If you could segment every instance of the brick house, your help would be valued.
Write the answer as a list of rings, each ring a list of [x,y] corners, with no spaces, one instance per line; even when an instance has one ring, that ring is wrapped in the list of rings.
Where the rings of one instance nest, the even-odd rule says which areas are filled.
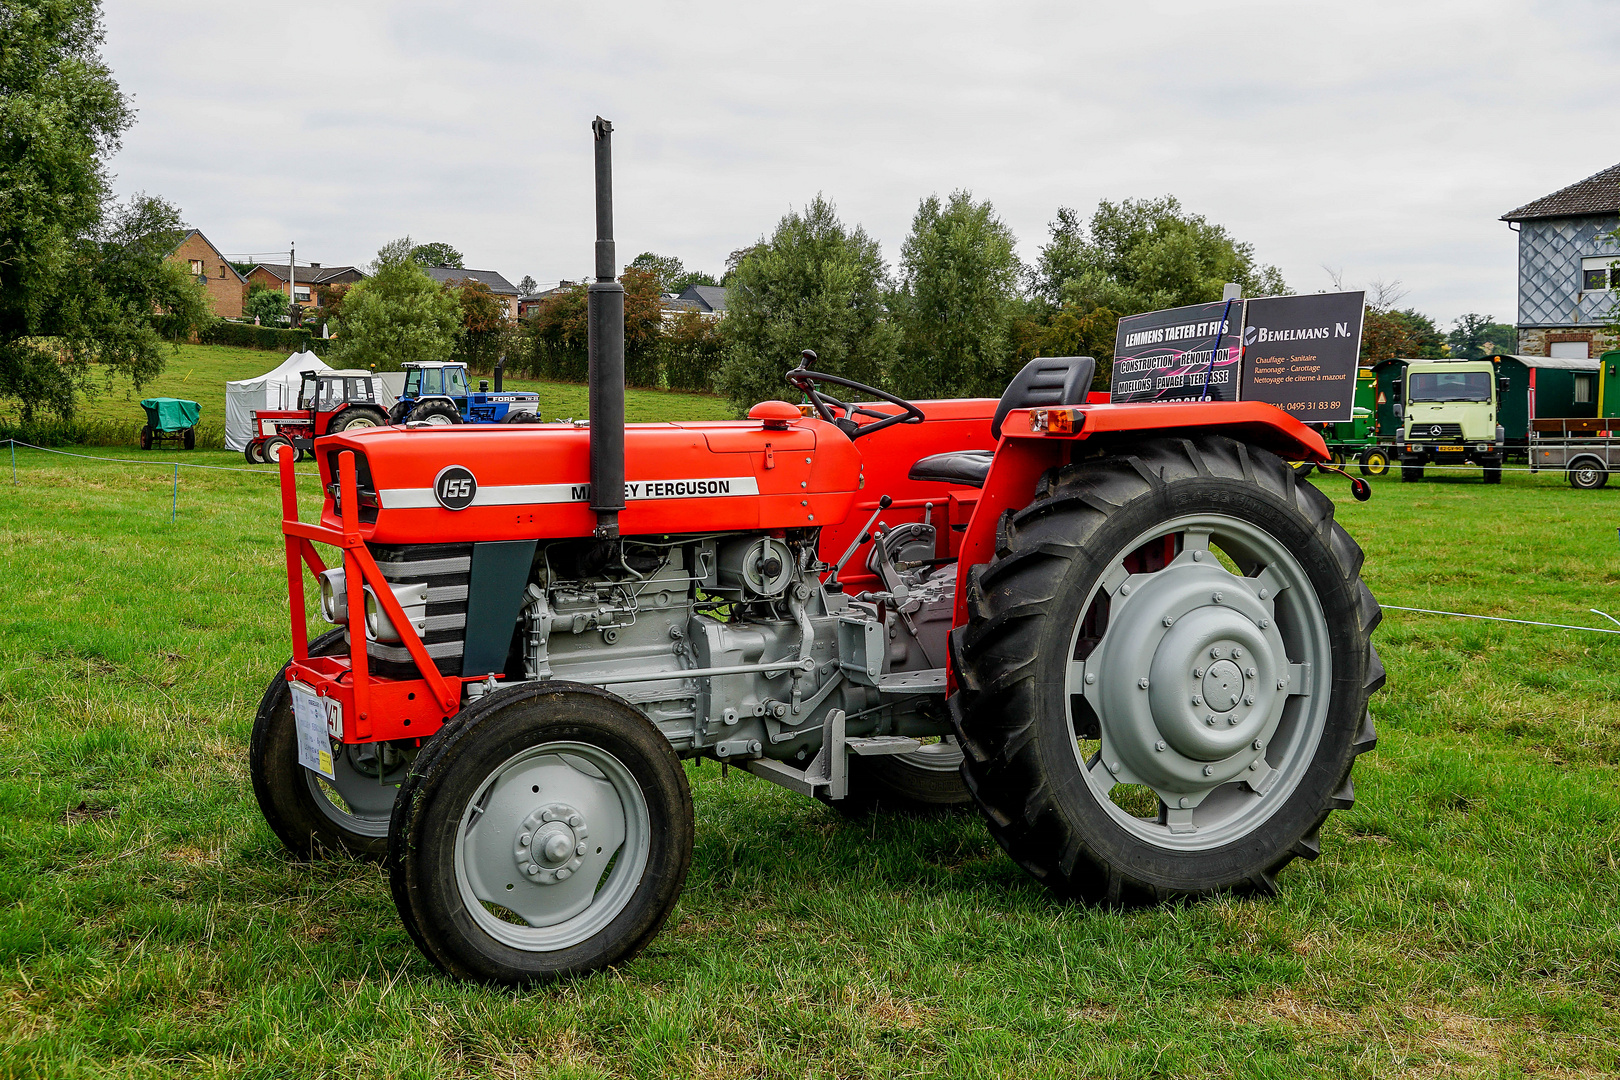
[[[1501,216],[1519,235],[1518,354],[1532,356],[1590,358],[1620,346],[1620,331],[1612,322],[1620,315],[1620,269],[1610,265],[1620,259],[1620,245],[1613,234],[1620,223],[1620,163]]]
[[[519,317],[519,301],[523,296],[522,292],[496,271],[466,269],[457,267],[438,266],[423,268],[431,278],[441,284],[459,284],[466,281],[478,281],[485,285],[505,306],[508,320],[515,320]]]
[[[353,266],[340,266],[324,267],[319,263],[296,267],[294,273],[287,264],[270,264],[258,263],[251,269],[245,280],[285,293],[289,277],[293,278],[295,293],[294,302],[306,306],[321,307],[320,294],[313,286],[341,284],[351,284],[369,277],[364,272]]]
[[[191,229],[166,259],[186,266],[191,276],[204,286],[215,315],[222,317],[241,317],[247,290],[247,281],[199,230]]]

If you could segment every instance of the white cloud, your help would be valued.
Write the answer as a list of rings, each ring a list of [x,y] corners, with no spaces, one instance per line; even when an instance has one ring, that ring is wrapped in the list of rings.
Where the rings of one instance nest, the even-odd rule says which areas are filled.
[[[1328,287],[1322,264],[1343,269],[1347,284],[1400,279],[1417,307],[1446,322],[1467,310],[1513,318],[1516,240],[1498,215],[1620,160],[1620,104],[1615,94],[1620,23],[1610,2],[1498,0],[1338,4],[1287,2],[1081,4],[560,5],[297,2],[244,7],[127,0],[108,5],[106,57],[141,112],[114,164],[120,190],[162,193],[227,251],[269,250],[297,240],[301,259],[360,263],[397,235],[454,243],[473,266],[546,280],[589,273],[592,235],[589,119],[599,113],[615,121],[617,229],[622,260],[651,249],[718,272],[727,253],[767,232],[784,211],[823,191],[896,257],[920,196],[965,187],[995,203],[1032,259],[1059,204],[1089,212],[1099,199],[1170,194],[1249,241],[1300,290]]]

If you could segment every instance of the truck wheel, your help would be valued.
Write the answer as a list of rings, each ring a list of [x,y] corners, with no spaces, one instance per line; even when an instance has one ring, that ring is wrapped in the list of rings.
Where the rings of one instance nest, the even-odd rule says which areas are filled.
[[[689,869],[694,836],[693,809],[685,772],[659,729],[625,702],[597,688],[554,682],[496,691],[467,708],[433,737],[408,773],[389,830],[389,870],[394,901],[410,934],[426,956],[450,976],[489,983],[524,985],[600,969],[632,958],[658,933],[679,896]]]
[[[1486,484],[1500,484],[1502,477],[1502,468],[1500,465],[1490,466],[1483,466],[1483,482]]]
[[[1568,478],[1571,485],[1577,489],[1594,490],[1603,488],[1608,482],[1609,474],[1607,468],[1595,459],[1585,458],[1575,462],[1568,470]]]
[[[378,860],[386,853],[388,825],[395,794],[409,764],[406,754],[384,743],[334,748],[334,780],[328,780],[299,764],[295,724],[285,665],[269,683],[259,705],[250,741],[249,762],[254,793],[265,820],[284,845],[298,858],[313,859],[343,853]],[[309,643],[310,656],[334,655],[346,650],[342,629],[335,629]]]
[[[1002,519],[996,556],[968,577],[968,624],[951,632],[958,683],[950,708],[965,756],[964,773],[999,845],[1056,893],[1115,905],[1233,889],[1273,892],[1278,871],[1296,857],[1315,858],[1327,814],[1353,803],[1352,761],[1376,743],[1366,699],[1385,679],[1369,637],[1382,612],[1358,576],[1363,553],[1333,518],[1333,502],[1295,477],[1278,457],[1227,439],[1208,437],[1148,442],[1046,475],[1031,505]]]
[[[364,408],[352,408],[345,411],[329,428],[330,433],[384,426],[386,419],[383,413]]]
[[[1387,474],[1389,467],[1389,457],[1385,451],[1374,448],[1364,452],[1360,460],[1360,470],[1364,476],[1381,476]]]
[[[264,464],[263,445],[260,440],[253,440],[248,443],[243,451],[246,462],[252,465]]]
[[[462,423],[461,418],[453,406],[445,401],[436,400],[420,403],[407,416],[407,423],[425,423],[436,426],[444,426]]]
[[[1415,482],[1423,479],[1424,475],[1424,465],[1411,465],[1403,463],[1401,466],[1401,478],[1402,482]]]
[[[947,737],[908,754],[865,757],[852,754],[849,760],[849,790],[846,798],[828,803],[847,816],[855,817],[877,812],[893,811],[917,815],[954,811],[971,806],[974,799],[961,775],[962,752],[954,737]]]

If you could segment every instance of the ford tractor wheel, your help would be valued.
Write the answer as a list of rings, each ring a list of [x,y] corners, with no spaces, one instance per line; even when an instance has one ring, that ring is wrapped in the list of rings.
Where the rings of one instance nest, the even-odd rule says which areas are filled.
[[[1017,862],[1058,894],[1117,905],[1234,890],[1272,892],[1277,873],[1294,858],[1318,855],[1320,828],[1331,812],[1353,804],[1353,759],[1376,744],[1367,701],[1385,677],[1369,637],[1382,612],[1358,576],[1363,553],[1334,520],[1332,502],[1268,453],[1219,437],[1145,442],[1046,474],[1031,505],[1002,517],[995,558],[969,575],[967,625],[951,633],[959,691],[950,699],[968,781],[997,841]]]
[[[502,422],[506,424],[528,424],[539,423],[540,419],[534,412],[523,410],[509,413]]]
[[[497,984],[524,985],[595,970],[631,959],[658,933],[679,896],[689,868],[694,837],[693,808],[684,770],[659,729],[624,701],[596,688],[556,682],[511,688],[488,695],[463,711],[429,741],[408,773],[390,826],[389,865],[393,898],[412,939],[439,968],[454,977]]]
[[[291,696],[284,667],[271,681],[262,698],[254,724],[250,746],[250,769],[255,795],[267,823],[287,848],[300,858],[316,858],[343,853],[379,860],[386,852],[388,824],[397,787],[404,778],[409,761],[404,753],[387,744],[333,746],[334,779],[330,780],[300,765]],[[325,656],[345,652],[342,629],[331,631],[310,643],[310,656]]]
[[[407,423],[423,423],[435,426],[445,426],[462,423],[461,416],[449,402],[440,400],[432,400],[417,405],[407,416]]]

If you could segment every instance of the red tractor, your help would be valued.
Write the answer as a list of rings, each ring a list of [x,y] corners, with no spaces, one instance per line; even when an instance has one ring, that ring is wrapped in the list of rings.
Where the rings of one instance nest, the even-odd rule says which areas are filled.
[[[387,423],[382,388],[373,372],[362,370],[302,371],[298,407],[292,410],[253,410],[253,437],[244,449],[244,456],[250,465],[276,461],[279,447],[284,444],[292,447],[298,461],[313,452],[313,439],[335,432],[382,426]]]
[[[693,852],[693,805],[681,759],[710,758],[844,809],[924,812],[976,804],[1000,847],[1060,897],[1133,905],[1236,889],[1269,893],[1291,859],[1316,857],[1324,819],[1353,802],[1352,763],[1376,742],[1367,700],[1385,678],[1370,637],[1381,610],[1359,576],[1362,555],[1323,494],[1297,479],[1286,462],[1328,458],[1320,435],[1262,403],[1090,404],[1091,358],[1033,360],[996,400],[912,401],[814,369],[812,352],[786,379],[809,403],[763,402],[737,422],[623,424],[623,289],[613,281],[607,122],[597,120],[598,268],[590,289],[591,423],[352,430],[322,440],[319,467],[328,493],[318,522],[299,521],[290,452],[280,455],[293,658],[266,690],[252,734],[251,769],[256,796],[273,831],[299,856],[344,852],[385,859],[398,912],[422,953],[453,977],[520,985],[623,963],[656,935],[681,892]],[[308,638],[303,566],[315,576],[329,633]],[[339,548],[342,565],[324,566],[312,542]]]

